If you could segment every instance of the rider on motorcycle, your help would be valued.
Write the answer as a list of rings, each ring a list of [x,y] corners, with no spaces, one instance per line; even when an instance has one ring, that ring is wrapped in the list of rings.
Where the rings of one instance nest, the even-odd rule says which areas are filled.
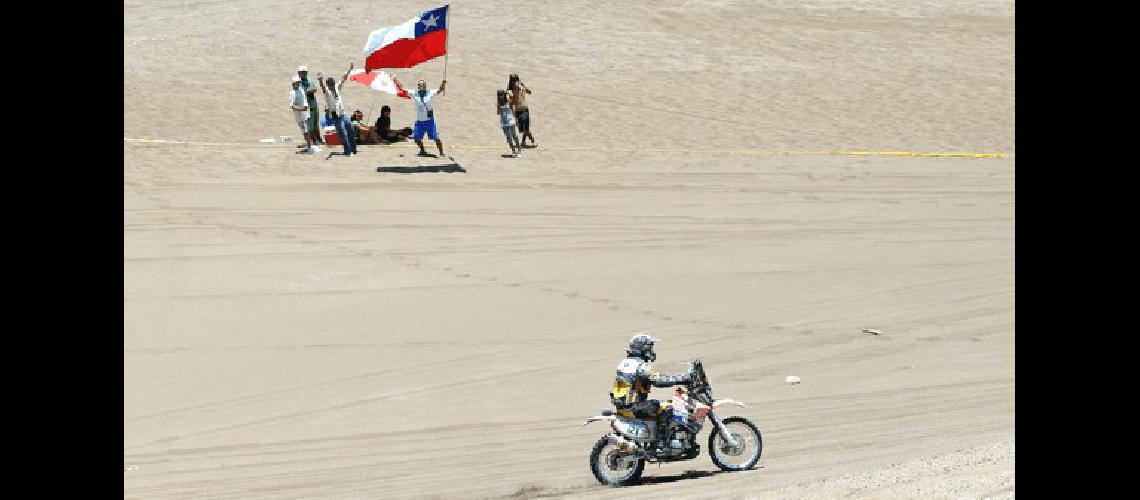
[[[667,387],[691,382],[691,373],[675,375],[664,375],[653,370],[650,364],[656,357],[653,347],[658,340],[644,334],[637,334],[630,339],[626,358],[618,365],[617,373],[610,396],[618,414],[628,418],[656,417],[658,447],[664,447],[665,433],[672,411],[667,405],[663,408],[660,401],[648,399],[651,387]]]

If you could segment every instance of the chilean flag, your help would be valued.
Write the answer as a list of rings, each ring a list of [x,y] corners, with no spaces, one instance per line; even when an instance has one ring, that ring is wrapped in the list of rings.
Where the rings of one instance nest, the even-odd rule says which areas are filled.
[[[362,70],[357,69],[350,72],[349,79],[378,91],[394,94],[400,97],[410,99],[408,94],[395,80],[392,75],[385,72],[365,72]]]
[[[371,33],[364,48],[365,64],[365,71],[382,68],[408,68],[446,53],[447,19],[449,4],[444,6],[425,11],[418,16],[397,26],[380,28]]]

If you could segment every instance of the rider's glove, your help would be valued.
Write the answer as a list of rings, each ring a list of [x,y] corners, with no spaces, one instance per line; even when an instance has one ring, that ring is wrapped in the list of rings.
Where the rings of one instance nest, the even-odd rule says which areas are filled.
[[[689,370],[687,372],[678,376],[678,384],[690,384],[692,381],[692,374]]]
[[[653,385],[660,387],[666,387],[681,384],[688,384],[691,380],[691,374],[687,373],[686,374],[672,375],[657,375],[653,381]]]

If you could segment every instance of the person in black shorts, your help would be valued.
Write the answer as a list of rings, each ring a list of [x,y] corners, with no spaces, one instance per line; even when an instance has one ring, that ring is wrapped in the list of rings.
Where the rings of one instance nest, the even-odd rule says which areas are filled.
[[[533,92],[522,83],[517,74],[510,74],[507,89],[510,93],[510,101],[515,110],[516,120],[517,126],[522,136],[521,140],[520,147],[527,147],[526,142],[528,138],[531,140],[531,148],[536,147],[536,141],[530,131],[530,121],[529,108],[526,101],[526,96]]]

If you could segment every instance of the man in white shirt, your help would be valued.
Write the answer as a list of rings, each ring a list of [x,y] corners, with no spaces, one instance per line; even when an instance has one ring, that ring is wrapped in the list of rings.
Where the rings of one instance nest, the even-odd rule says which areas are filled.
[[[313,148],[309,124],[310,112],[307,99],[305,93],[301,87],[302,79],[295,75],[292,79],[292,90],[290,100],[290,106],[294,113],[295,120],[302,131],[305,142],[305,149],[301,152],[306,153],[313,153]]]
[[[334,78],[321,79],[322,75],[318,74],[318,80],[325,94],[327,111],[333,123],[344,149],[344,157],[357,153],[357,148],[354,130],[345,112],[341,97],[340,88],[347,79],[353,68],[354,62],[338,84]]]
[[[309,129],[311,136],[312,144],[323,144],[323,137],[321,136],[319,124],[319,108],[316,93],[317,86],[308,75],[308,71],[307,66],[303,65],[298,67],[297,75],[301,80],[301,88],[306,95],[309,109]]]
[[[440,87],[436,90],[428,91],[425,80],[420,80],[417,85],[417,91],[409,94],[417,108],[417,118],[413,131],[413,138],[420,149],[419,156],[430,156],[424,148],[422,140],[425,132],[431,140],[435,141],[441,157],[444,156],[443,145],[438,136],[436,125],[434,118],[433,104],[434,98],[445,91],[446,80],[442,81]]]

